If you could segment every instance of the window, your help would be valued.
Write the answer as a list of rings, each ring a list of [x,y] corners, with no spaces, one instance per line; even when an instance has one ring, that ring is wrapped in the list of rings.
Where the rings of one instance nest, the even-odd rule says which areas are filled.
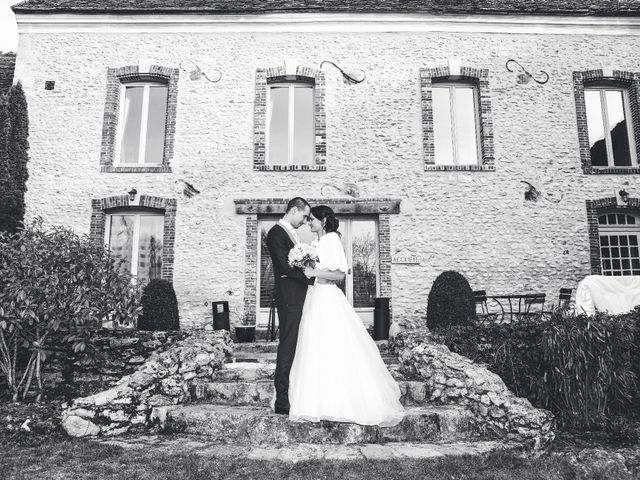
[[[584,94],[590,155],[592,167],[630,167],[636,164],[636,157],[630,120],[631,116],[629,105],[628,91],[622,88],[608,87],[585,87]]]
[[[314,85],[309,83],[271,83],[268,88],[267,125],[267,164],[287,164],[310,165],[314,163],[315,146],[314,141],[315,132],[314,119]]]
[[[112,212],[106,215],[105,241],[115,258],[122,261],[121,270],[137,277],[138,281],[143,284],[152,279],[161,278],[163,249],[164,215],[145,211],[137,212],[128,210]]]
[[[359,217],[339,217],[340,222],[339,231],[350,269],[344,281],[338,284],[365,324],[371,324],[373,320],[374,299],[378,294],[380,287],[378,232],[378,222],[375,218]],[[268,320],[268,311],[273,294],[274,280],[271,259],[266,244],[267,232],[277,222],[278,218],[263,218],[258,221],[258,234],[260,235],[258,263],[260,267],[258,278],[259,283],[257,291],[258,297],[258,309],[257,313],[258,325],[266,325]],[[297,231],[301,242],[310,243],[316,238],[307,225],[303,225]]]
[[[116,158],[116,163],[122,165],[159,165],[163,163],[168,94],[168,85],[159,83],[136,83],[122,84],[118,139],[118,154]]]
[[[611,212],[598,215],[598,228],[600,248],[601,271],[603,275],[640,275],[640,216],[632,215],[627,213]]]
[[[479,128],[477,90],[473,85],[442,83],[434,83],[432,89],[434,144],[434,157],[436,165],[475,165],[479,163],[480,153],[480,135]]]

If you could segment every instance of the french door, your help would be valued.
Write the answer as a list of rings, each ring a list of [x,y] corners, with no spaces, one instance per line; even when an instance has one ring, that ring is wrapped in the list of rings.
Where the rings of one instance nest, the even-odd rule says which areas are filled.
[[[373,316],[374,298],[379,294],[379,267],[378,224],[376,218],[362,217],[339,217],[341,238],[347,259],[347,263],[350,267],[345,279],[339,285],[348,300],[366,325],[373,323]],[[259,218],[258,233],[259,237],[258,242],[259,248],[258,255],[257,322],[257,326],[266,326],[268,322],[269,308],[273,295],[274,281],[273,270],[269,253],[266,244],[266,239],[269,229],[274,226],[278,219],[273,217]],[[297,230],[299,241],[310,244],[316,236],[310,230],[308,226],[304,225]]]

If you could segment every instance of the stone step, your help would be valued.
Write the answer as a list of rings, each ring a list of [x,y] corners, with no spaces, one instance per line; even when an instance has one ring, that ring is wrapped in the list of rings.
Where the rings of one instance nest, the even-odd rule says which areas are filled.
[[[276,362],[277,354],[276,352],[266,352],[238,351],[234,351],[231,357],[226,358],[227,363],[240,362],[251,362],[274,363]],[[385,364],[390,365],[398,364],[399,360],[396,356],[388,354],[380,354]]]
[[[100,437],[90,440],[95,443],[114,446],[129,451],[141,450],[154,452],[158,455],[169,453],[177,455],[195,455],[209,458],[219,457],[278,462],[293,464],[298,462],[311,460],[344,461],[356,460],[385,461],[392,459],[432,459],[448,457],[479,456],[495,451],[511,451],[518,450],[518,446],[506,444],[499,441],[474,440],[428,442],[391,442],[383,444],[338,445],[301,443],[283,446],[244,446],[212,443],[208,438],[191,435],[124,435],[116,438],[110,437]]]
[[[215,372],[214,381],[225,382],[232,382],[234,381],[247,382],[273,379],[275,370],[275,362],[247,361],[237,361],[223,364],[221,368]],[[387,367],[395,379],[399,381],[406,379],[399,370],[399,364],[389,364]]]
[[[260,342],[236,343],[232,344],[235,352],[270,353],[276,353],[279,343],[278,341],[272,342],[258,341]],[[388,353],[388,340],[381,340],[379,341],[374,341],[381,353]]]
[[[204,401],[217,404],[226,405],[269,406],[274,393],[274,385],[272,380],[265,379],[257,380],[243,381],[238,380],[230,381],[222,381],[210,382],[196,381],[190,385],[191,398],[198,401]],[[401,403],[406,406],[413,405],[423,405],[428,399],[426,394],[427,390],[425,383],[416,381],[399,381],[398,385],[402,394]]]
[[[410,407],[402,422],[393,427],[364,426],[356,424],[324,421],[315,423],[311,422],[291,422],[287,416],[275,414],[267,407],[232,406],[203,404],[194,404],[183,406],[167,406],[154,408],[152,417],[158,420],[161,431],[166,433],[195,434],[207,437],[212,442],[241,445],[289,445],[298,443],[351,444],[398,442],[421,442],[462,440],[472,438],[476,433],[472,416],[467,410],[461,407]]]

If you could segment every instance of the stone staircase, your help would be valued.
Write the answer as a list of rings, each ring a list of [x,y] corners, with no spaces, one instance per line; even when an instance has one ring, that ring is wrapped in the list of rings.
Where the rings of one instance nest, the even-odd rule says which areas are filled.
[[[199,436],[217,444],[252,446],[288,447],[304,444],[362,445],[375,444],[405,444],[418,445],[487,443],[479,435],[473,415],[463,406],[438,406],[427,403],[425,384],[405,378],[399,371],[397,358],[389,353],[386,341],[377,342],[383,359],[399,385],[402,393],[401,401],[406,409],[406,416],[398,426],[386,428],[345,423],[324,421],[318,423],[289,421],[288,417],[274,414],[268,406],[274,393],[273,379],[276,357],[277,343],[261,342],[235,345],[233,354],[211,380],[193,379],[190,387],[191,403],[166,407],[155,413],[160,422],[163,432]]]

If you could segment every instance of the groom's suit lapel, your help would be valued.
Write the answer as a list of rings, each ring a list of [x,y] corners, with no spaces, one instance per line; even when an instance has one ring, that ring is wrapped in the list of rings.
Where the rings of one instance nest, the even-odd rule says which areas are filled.
[[[279,223],[279,222],[275,224],[278,225],[287,235],[295,247],[296,243],[295,239],[289,230]]]

